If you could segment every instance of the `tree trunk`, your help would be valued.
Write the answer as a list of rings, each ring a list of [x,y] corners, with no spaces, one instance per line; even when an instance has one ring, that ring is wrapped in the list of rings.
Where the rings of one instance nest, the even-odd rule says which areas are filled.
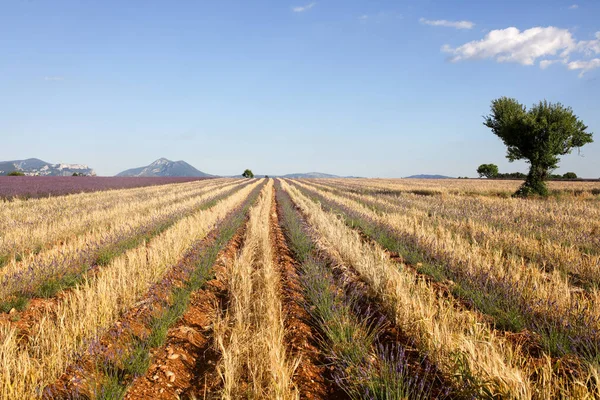
[[[548,196],[548,190],[545,181],[548,175],[548,169],[541,165],[532,163],[530,170],[523,185],[522,185],[514,195],[514,196],[519,197],[527,197],[531,195]]]

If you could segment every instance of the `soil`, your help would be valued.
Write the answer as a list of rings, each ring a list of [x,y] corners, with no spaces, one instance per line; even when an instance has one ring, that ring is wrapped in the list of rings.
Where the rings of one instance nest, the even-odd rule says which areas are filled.
[[[152,352],[152,363],[146,375],[135,380],[125,398],[129,400],[142,399],[207,398],[217,398],[221,381],[215,368],[220,354],[214,349],[212,332],[215,320],[226,300],[226,266],[231,263],[243,244],[245,225],[238,230],[226,248],[221,251],[214,267],[215,277],[207,283],[206,288],[193,293],[187,311],[179,322],[169,330],[165,345]]]
[[[310,322],[310,316],[303,306],[305,302],[297,270],[298,265],[288,247],[279,222],[278,208],[275,197],[275,191],[273,191],[273,199],[270,222],[271,236],[273,243],[275,261],[282,279],[282,298],[286,336],[285,340],[292,357],[300,357],[300,362],[294,374],[293,381],[300,393],[300,398],[309,400],[347,398],[337,388],[332,381],[327,379],[329,372],[325,366],[327,362],[317,347],[317,334]]]
[[[66,371],[57,381],[46,388],[44,398],[71,398],[75,396],[90,396],[98,385],[95,382],[97,366],[100,362],[105,364],[114,360],[125,350],[131,348],[131,338],[145,338],[150,332],[149,323],[152,317],[160,314],[169,298],[174,287],[181,287],[195,268],[200,255],[215,242],[219,230],[217,226],[204,239],[196,242],[177,264],[172,267],[161,281],[153,286],[145,297],[123,315],[97,342],[89,343],[88,351],[83,355],[72,365],[68,367]],[[214,295],[211,287],[219,287],[218,283],[211,280],[207,284],[207,288],[194,294],[190,299],[190,303],[196,306],[190,314],[185,316],[182,321],[196,321],[202,328],[209,326],[197,314],[198,310],[203,310],[202,315],[208,314],[207,305],[213,301]],[[241,238],[239,230],[227,246],[218,256],[219,262],[238,245]],[[200,344],[200,339],[188,333],[201,332],[196,327],[194,331],[184,329],[185,336]],[[162,349],[168,355],[173,354],[174,350],[167,339],[167,345],[156,351],[158,357]],[[186,359],[189,355],[182,351],[183,357],[170,356],[169,362]],[[154,371],[153,367],[160,364],[153,363],[149,371]],[[188,360],[193,360],[191,352]],[[210,295],[202,297],[204,292]],[[134,377],[123,377],[128,380]],[[168,333],[177,332],[172,329]],[[181,324],[174,328],[179,329]],[[155,373],[149,377],[154,377]]]
[[[207,282],[204,288],[192,293],[188,307],[182,317],[168,332],[165,344],[151,352],[151,365],[146,374],[134,380],[125,397],[127,399],[157,399],[200,398],[205,399],[220,398],[221,379],[216,368],[221,354],[215,349],[213,330],[218,316],[223,314],[227,303],[227,270],[243,246],[248,218],[247,213],[245,223],[240,227],[224,249],[220,251],[212,270],[214,278]]]

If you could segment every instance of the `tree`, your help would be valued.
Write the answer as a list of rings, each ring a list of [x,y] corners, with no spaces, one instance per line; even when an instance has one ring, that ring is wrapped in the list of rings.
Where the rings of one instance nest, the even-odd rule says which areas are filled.
[[[566,172],[562,177],[562,178],[567,179],[576,179],[579,177],[573,172]]]
[[[254,174],[253,173],[250,169],[246,169],[243,173],[242,176],[246,178],[254,178]]]
[[[573,148],[579,148],[593,141],[593,133],[586,131],[588,127],[575,115],[570,107],[566,107],[559,103],[551,103],[544,100],[534,105],[528,110],[515,99],[504,97],[492,101],[491,108],[491,114],[485,117],[484,125],[491,129],[493,133],[501,139],[507,147],[507,157],[510,162],[523,159],[530,163],[530,169],[524,183],[514,195],[524,197],[533,194],[546,196],[548,192],[545,182],[551,170],[557,168],[560,156],[570,153]]]
[[[12,171],[8,173],[7,176],[25,176],[25,174],[23,172],[19,171]]]
[[[499,172],[498,166],[494,164],[481,164],[477,170],[477,174],[478,172],[480,179],[481,177],[490,178],[494,178],[498,176]]]

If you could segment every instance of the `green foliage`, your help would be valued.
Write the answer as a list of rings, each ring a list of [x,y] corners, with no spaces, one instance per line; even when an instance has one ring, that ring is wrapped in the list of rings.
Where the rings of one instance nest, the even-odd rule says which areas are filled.
[[[246,169],[243,173],[242,176],[246,178],[254,178],[254,174],[253,173],[250,169]]]
[[[123,370],[125,374],[131,375],[136,377],[144,375],[150,366],[150,355],[148,345],[145,341],[134,336],[131,341],[129,354],[123,359]]]
[[[33,296],[36,297],[49,298],[53,297],[61,291],[65,289],[70,288],[75,286],[79,283],[84,280],[84,277],[76,273],[68,274],[61,277],[53,278],[49,279],[43,283],[34,291]]]
[[[19,171],[12,171],[8,173],[7,176],[25,176],[25,174],[23,172]]]
[[[519,172],[514,172],[510,173],[498,173],[497,178],[512,179],[524,179],[528,176],[526,174]]]
[[[562,178],[567,179],[576,179],[579,177],[573,172],[566,172],[562,177]]]
[[[493,164],[482,164],[478,167],[477,172],[480,178],[481,177],[490,178],[494,178],[498,176],[499,170],[497,165]]]
[[[533,106],[528,110],[515,99],[504,97],[492,101],[491,108],[491,114],[485,117],[484,125],[491,129],[493,133],[501,139],[507,147],[507,157],[510,162],[517,160],[526,160],[530,165],[530,170],[522,187],[516,192],[514,196],[526,197],[534,194],[548,196],[548,191],[544,182],[548,177],[550,170],[557,168],[560,156],[570,153],[573,148],[579,148],[588,143],[593,142],[592,133],[586,131],[588,127],[575,115],[570,107],[566,107],[559,103],[551,103],[544,100]]]
[[[4,301],[0,302],[0,312],[5,313],[9,313],[13,308],[18,311],[22,311],[26,309],[29,303],[29,298],[21,295],[19,295]]]

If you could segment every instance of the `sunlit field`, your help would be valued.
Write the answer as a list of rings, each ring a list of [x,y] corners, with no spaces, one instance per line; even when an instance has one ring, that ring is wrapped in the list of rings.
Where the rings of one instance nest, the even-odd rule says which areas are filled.
[[[549,182],[549,198],[512,198],[520,181],[467,179],[425,180],[401,179],[241,179],[219,178],[34,198],[8,198],[0,203],[0,399],[69,398],[104,399],[243,398],[266,399],[595,399],[600,397],[600,182]]]

